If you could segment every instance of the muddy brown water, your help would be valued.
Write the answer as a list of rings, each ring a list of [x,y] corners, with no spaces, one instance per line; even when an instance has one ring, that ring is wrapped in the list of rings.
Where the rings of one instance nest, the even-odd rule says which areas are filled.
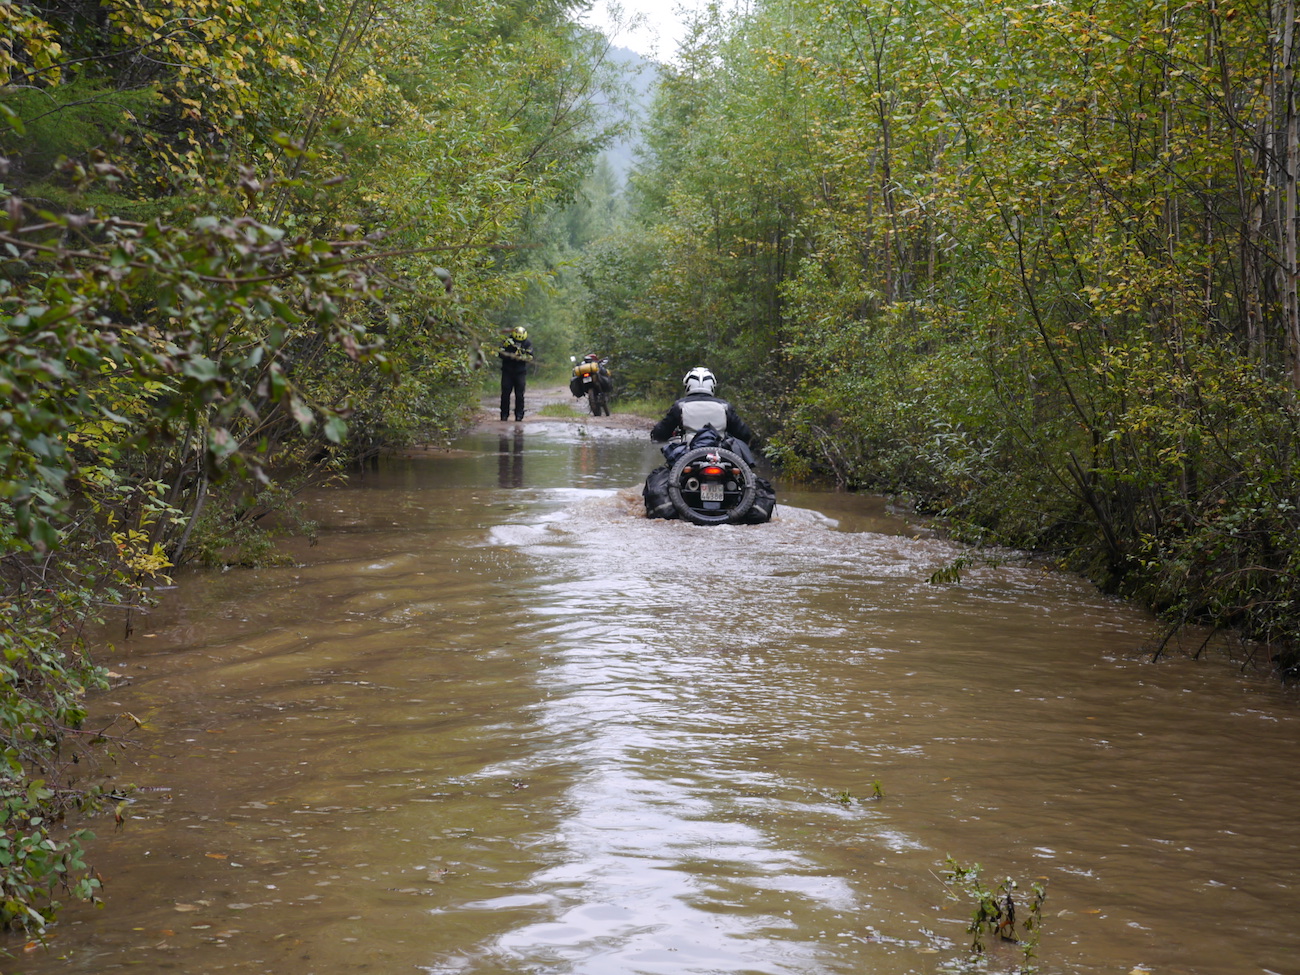
[[[1036,965],[1054,973],[1300,973],[1296,770],[1300,765],[1296,702],[1287,691],[1214,658],[1149,661],[1152,621],[1072,576],[1023,563],[969,570],[959,585],[931,586],[926,579],[962,551],[868,497],[784,490],[771,525],[712,529],[640,518],[639,482],[657,457],[647,440],[593,423],[478,431],[444,454],[386,462],[377,473],[309,499],[323,534],[294,567],[181,576],[178,589],[105,661],[131,681],[94,701],[96,717],[127,710],[146,722],[115,780],[142,786],[121,829],[99,821],[90,859],[106,881],[104,908],[68,907],[45,949],[15,951],[4,972],[315,973],[803,975],[961,971],[973,903],[944,884],[949,857],[989,882],[1047,883]],[[997,946],[988,970],[1014,971],[1021,956]]]

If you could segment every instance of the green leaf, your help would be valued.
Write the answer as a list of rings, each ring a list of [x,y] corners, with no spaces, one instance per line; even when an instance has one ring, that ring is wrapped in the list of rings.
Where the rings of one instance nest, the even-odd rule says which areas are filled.
[[[348,426],[345,420],[336,415],[331,415],[325,420],[324,427],[324,432],[327,439],[334,443],[340,444],[344,442],[347,436],[348,430]]]

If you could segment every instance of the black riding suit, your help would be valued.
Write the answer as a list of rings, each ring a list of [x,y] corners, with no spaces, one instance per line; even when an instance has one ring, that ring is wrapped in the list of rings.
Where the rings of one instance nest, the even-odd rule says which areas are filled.
[[[509,418],[511,394],[514,394],[514,414],[516,420],[522,420],[524,415],[524,403],[527,367],[533,356],[531,340],[507,337],[497,353],[501,361],[501,385],[500,418],[503,422]]]

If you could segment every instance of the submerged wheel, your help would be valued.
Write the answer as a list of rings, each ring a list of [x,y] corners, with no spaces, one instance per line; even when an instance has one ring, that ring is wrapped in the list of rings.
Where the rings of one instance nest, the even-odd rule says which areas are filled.
[[[710,447],[700,447],[688,451],[673,463],[668,480],[668,495],[679,515],[694,524],[707,526],[739,522],[753,505],[757,491],[756,477],[748,464],[737,454],[729,450]],[[733,490],[726,490],[722,501],[704,502],[698,491],[692,491],[683,485],[684,469],[705,458],[713,453],[725,464],[741,472]]]

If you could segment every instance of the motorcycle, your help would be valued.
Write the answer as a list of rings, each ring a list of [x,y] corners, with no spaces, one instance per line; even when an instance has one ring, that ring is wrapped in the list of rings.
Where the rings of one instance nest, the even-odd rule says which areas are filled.
[[[759,524],[770,520],[777,501],[771,483],[755,474],[754,460],[747,446],[739,441],[721,436],[710,426],[696,434],[688,445],[678,440],[663,447],[668,465],[650,472],[644,490],[647,518],[669,518],[680,517],[696,525]]]
[[[612,391],[612,381],[608,369],[609,357],[599,358],[593,354],[589,354],[579,363],[575,356],[569,358],[575,364],[570,385],[571,391],[576,398],[586,396],[592,416],[610,415],[609,398]]]

